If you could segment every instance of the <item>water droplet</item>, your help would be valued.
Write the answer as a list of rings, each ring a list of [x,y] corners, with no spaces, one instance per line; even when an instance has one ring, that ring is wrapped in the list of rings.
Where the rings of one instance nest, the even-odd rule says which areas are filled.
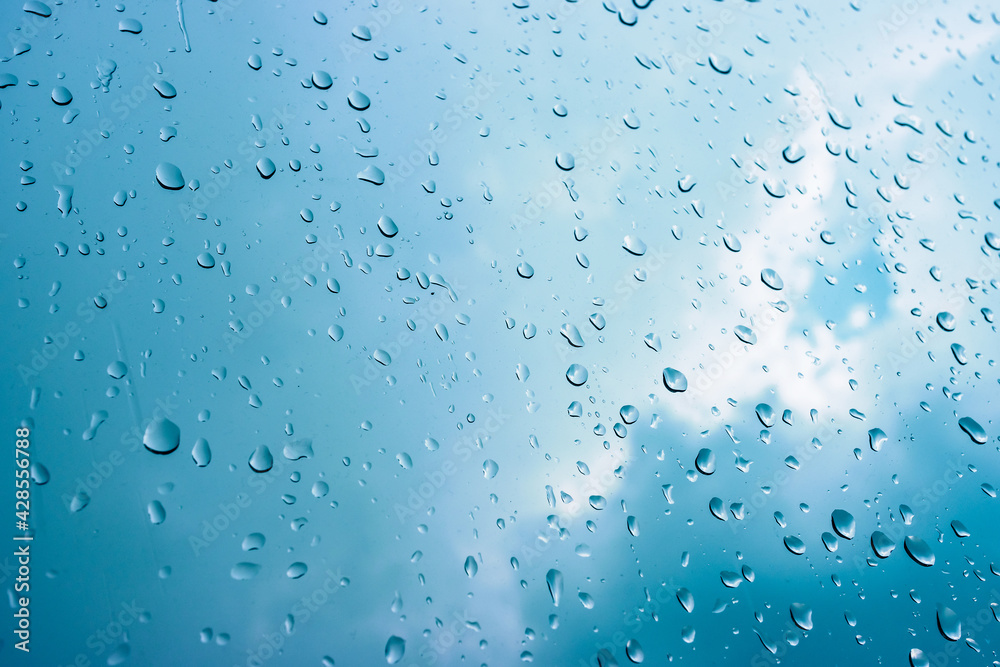
[[[784,158],[788,163],[793,164],[798,162],[805,157],[805,150],[799,143],[792,143],[783,150],[782,154]]]
[[[325,71],[321,70],[317,70],[312,73],[311,78],[314,86],[319,89],[324,90],[328,89],[332,86],[333,82],[331,75]]]
[[[274,163],[269,157],[261,157],[256,164],[256,168],[260,176],[265,179],[269,179],[276,173],[276,167]]]
[[[676,595],[679,602],[686,612],[691,613],[693,612],[695,604],[695,600],[693,595],[689,589],[683,587],[677,590]]]
[[[572,385],[577,386],[583,385],[587,380],[589,375],[587,369],[579,364],[575,363],[570,365],[566,372],[566,378]]]
[[[170,420],[165,419],[154,419],[148,424],[143,437],[143,443],[147,450],[153,453],[163,455],[169,454],[177,449],[180,439],[180,431],[178,426]]]
[[[199,254],[196,261],[200,267],[208,269],[215,267],[215,260],[212,254],[208,252],[204,252]]]
[[[184,187],[185,181],[180,169],[174,164],[167,162],[161,162],[156,168],[155,177],[160,186],[169,190],[179,190]]]
[[[211,462],[211,451],[208,441],[204,438],[199,438],[193,446],[191,454],[193,459],[198,467],[206,467]]]
[[[786,536],[784,539],[784,544],[788,551],[796,555],[802,555],[806,549],[804,542],[796,536]]]
[[[640,256],[644,255],[647,250],[647,245],[642,240],[635,236],[631,235],[624,236],[624,238],[622,247],[633,255]]]
[[[682,372],[670,367],[663,369],[663,381],[666,388],[671,392],[677,393],[686,391],[688,387],[688,382],[686,377]]]
[[[377,226],[382,235],[388,238],[393,238],[398,232],[398,227],[391,217],[384,215],[378,219]]]
[[[107,368],[107,372],[109,376],[115,379],[122,379],[127,373],[127,367],[123,361],[113,361]]]
[[[969,537],[971,533],[967,527],[959,520],[956,519],[951,522],[952,529],[957,537],[961,539],[962,538]]]
[[[55,86],[51,92],[51,98],[54,103],[61,106],[69,105],[73,99],[72,93],[64,86]]]
[[[909,660],[911,667],[930,667],[930,661],[922,650],[913,647],[909,653]]]
[[[907,536],[904,540],[904,549],[914,562],[926,567],[934,566],[935,561],[935,555],[928,544],[922,539],[912,536]]]
[[[369,97],[363,93],[357,90],[355,90],[348,94],[348,103],[354,110],[363,111],[369,108],[371,103]]]
[[[556,164],[561,170],[568,171],[573,169],[575,165],[575,159],[572,153],[564,152],[559,152],[556,157]]]
[[[402,659],[405,652],[405,639],[394,635],[389,638],[385,647],[385,656],[388,664],[396,664]],[[367,32],[367,27],[363,29]],[[356,27],[355,31],[359,30]]]
[[[626,644],[625,650],[627,658],[634,664],[641,664],[644,660],[644,652],[640,643],[635,639],[629,639]]]
[[[878,428],[873,428],[868,431],[870,448],[877,453],[888,441],[888,437],[882,429]]]
[[[803,603],[792,603],[790,606],[790,612],[793,622],[802,630],[808,631],[813,628],[812,609]]]
[[[939,327],[945,331],[949,332],[954,331],[956,325],[954,316],[950,312],[942,311],[936,316],[936,321]]]
[[[742,325],[737,325],[734,329],[734,333],[740,341],[749,345],[753,345],[757,343],[757,336],[749,327]]]
[[[534,269],[529,263],[525,262],[518,263],[517,270],[519,276],[526,279],[530,279],[534,274]]]
[[[134,34],[140,34],[142,31],[142,25],[137,19],[123,19],[119,21],[119,31],[122,32]]]
[[[257,576],[261,569],[261,565],[249,562],[241,562],[232,567],[230,574],[232,579],[239,581],[243,581],[252,579]]]
[[[939,604],[937,608],[937,622],[938,628],[943,637],[951,641],[957,641],[961,639],[962,629],[962,624],[957,614],[949,608]]]
[[[761,277],[762,282],[770,288],[774,290],[779,291],[783,289],[783,281],[775,270],[767,268],[762,270]]]
[[[465,572],[469,578],[475,577],[478,572],[478,565],[476,559],[471,555],[466,558],[464,565]]]
[[[263,473],[268,472],[273,466],[273,456],[267,445],[259,445],[253,452],[250,457],[248,462],[250,467],[254,472]]]
[[[762,425],[768,428],[770,428],[774,426],[776,422],[776,414],[770,405],[765,403],[761,403],[756,406],[755,411],[758,418]]]
[[[708,448],[704,448],[699,451],[695,460],[695,466],[702,474],[711,475],[716,471],[716,458],[714,452]]]
[[[728,57],[711,53],[709,55],[709,64],[715,71],[721,74],[727,74],[731,72],[732,68],[732,62]]]
[[[621,408],[619,413],[623,422],[626,424],[633,424],[639,419],[639,411],[634,405],[626,405]]]
[[[23,6],[23,11],[45,18],[51,16],[51,8],[47,5],[39,0],[27,0]]]
[[[286,569],[286,576],[291,579],[298,579],[304,576],[308,570],[308,566],[302,562],[294,562]]]
[[[30,475],[32,480],[35,485],[40,486],[47,484],[50,480],[50,474],[47,468],[42,464],[37,462],[33,462],[30,467]]]
[[[741,251],[742,245],[738,237],[730,233],[724,233],[723,238],[724,245],[732,252],[737,253]]]
[[[384,172],[377,167],[370,165],[356,175],[358,179],[377,185],[382,185],[385,180]]]
[[[768,177],[763,180],[763,186],[766,192],[771,196],[775,198],[783,198],[787,193],[785,185],[780,181],[774,178]]]
[[[484,477],[487,479],[491,479],[495,478],[498,473],[499,467],[495,460],[490,459],[484,460],[483,467]]]
[[[977,444],[985,444],[988,438],[984,429],[977,421],[970,417],[966,416],[959,420],[959,427]]]
[[[710,512],[718,519],[722,521],[727,521],[728,517],[725,511],[724,503],[721,498],[713,497],[709,503]]]
[[[871,537],[871,545],[876,555],[882,559],[886,558],[890,555],[896,546],[895,542],[881,531],[874,531]]]
[[[854,538],[856,530],[856,524],[855,519],[851,513],[841,509],[837,509],[832,512],[831,520],[834,531],[843,538],[850,540]]]
[[[165,521],[166,515],[165,509],[160,501],[155,500],[150,502],[147,508],[147,513],[152,524],[157,525],[161,524]]]
[[[177,96],[176,88],[168,82],[164,80],[159,80],[155,82],[153,87],[160,96],[165,99],[171,99]]]

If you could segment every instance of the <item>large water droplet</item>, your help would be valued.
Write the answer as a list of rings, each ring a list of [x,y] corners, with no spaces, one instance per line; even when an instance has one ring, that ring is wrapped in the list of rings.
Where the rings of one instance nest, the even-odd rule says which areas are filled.
[[[184,178],[180,169],[174,164],[167,162],[161,162],[156,168],[155,176],[157,181],[161,187],[170,190],[179,190],[183,188],[185,184]]]
[[[871,537],[871,545],[876,555],[882,559],[887,558],[892,552],[896,546],[895,542],[884,533],[880,531],[874,531]]]
[[[959,426],[976,444],[985,444],[987,441],[987,435],[984,429],[977,421],[970,417],[966,416],[959,419]]]
[[[622,247],[630,253],[637,256],[643,256],[647,250],[647,245],[642,240],[635,236],[631,235],[624,236],[624,238]]]
[[[369,108],[371,103],[369,97],[363,93],[357,90],[353,90],[348,95],[348,103],[354,110],[363,111]]]
[[[252,579],[257,576],[261,569],[261,565],[249,562],[239,562],[231,570],[231,578],[238,581],[243,581]]]
[[[558,569],[550,569],[546,575],[546,582],[553,604],[558,607],[561,597],[563,589],[563,575]]]
[[[471,555],[466,558],[464,565],[465,572],[469,578],[475,577],[478,572],[478,564],[475,558]]]
[[[911,667],[930,667],[930,661],[922,650],[916,648],[912,648],[909,654],[909,660]]]
[[[180,439],[180,431],[178,425],[167,419],[154,419],[148,424],[143,437],[143,443],[147,450],[156,454],[166,455],[177,449]]]
[[[686,376],[681,371],[668,367],[663,370],[663,381],[666,388],[670,391],[675,393],[687,391],[688,383]]]
[[[938,628],[943,637],[951,641],[957,641],[961,639],[962,629],[962,624],[957,614],[949,608],[939,604],[937,608],[937,622]]]
[[[756,406],[755,411],[758,418],[762,425],[768,428],[773,427],[776,422],[776,415],[772,407],[769,404],[761,403]]]
[[[763,283],[773,290],[779,291],[783,289],[783,281],[775,270],[768,268],[764,268],[761,273],[761,279]]]
[[[263,473],[268,472],[273,466],[273,456],[267,445],[259,445],[253,452],[250,457],[248,462],[250,467],[254,472]]]
[[[560,332],[570,345],[574,347],[584,347],[584,341],[578,328],[574,325],[566,323],[561,326]]]
[[[384,172],[377,167],[370,165],[357,174],[358,179],[377,185],[382,185],[385,181]]]
[[[329,89],[332,85],[333,81],[331,75],[325,71],[321,70],[313,71],[311,78],[315,87],[324,90]]]
[[[134,34],[140,34],[142,31],[142,23],[136,19],[123,19],[119,21],[119,31],[122,32]]]
[[[813,629],[812,613],[812,609],[803,603],[792,603],[790,606],[790,612],[793,622],[801,629],[807,631]]]
[[[628,639],[625,649],[627,658],[634,664],[641,664],[644,660],[644,652],[640,643],[635,639]]]
[[[566,372],[566,378],[572,385],[577,386],[583,385],[587,380],[589,375],[587,369],[579,364],[575,363],[570,365]]]
[[[202,467],[206,467],[211,462],[211,451],[208,441],[204,438],[199,438],[195,443],[192,449],[191,455],[197,466]]]
[[[788,551],[796,555],[802,555],[806,549],[804,542],[799,538],[795,536],[786,536],[784,539],[784,544]]]
[[[177,96],[176,88],[170,83],[164,80],[159,80],[155,82],[153,87],[160,96],[165,99],[171,99]]]
[[[388,238],[394,237],[398,232],[398,227],[391,217],[384,215],[378,219],[377,226],[382,235]]]
[[[888,440],[888,438],[883,430],[879,428],[873,428],[868,431],[870,448],[877,453]]]
[[[904,549],[909,556],[917,563],[923,566],[928,567],[933,566],[935,562],[935,555],[928,544],[922,539],[912,536],[907,536],[904,540]]]
[[[65,86],[55,86],[51,92],[51,100],[58,105],[63,106],[67,105],[72,102],[73,98],[72,94]]]
[[[274,163],[269,157],[261,157],[256,164],[256,168],[260,176],[265,179],[269,179],[276,173],[276,167]]]
[[[840,509],[836,509],[832,512],[831,519],[833,528],[836,533],[842,537],[849,540],[854,538],[856,530],[856,524],[854,516],[845,510]]]
[[[402,638],[394,635],[389,638],[385,647],[385,656],[388,664],[396,664],[402,659],[405,652],[405,640]]]
[[[714,452],[708,448],[703,448],[698,453],[695,460],[695,466],[702,474],[711,475],[716,471],[716,458]]]
[[[166,515],[165,509],[160,501],[156,500],[150,502],[147,508],[147,513],[152,524],[157,525],[161,524],[165,521]]]
[[[691,613],[693,612],[695,604],[695,600],[693,595],[688,588],[681,588],[676,591],[676,596],[679,602],[686,612]]]
[[[572,153],[564,152],[559,152],[556,157],[556,164],[561,170],[568,171],[573,169],[575,165],[575,159]]]

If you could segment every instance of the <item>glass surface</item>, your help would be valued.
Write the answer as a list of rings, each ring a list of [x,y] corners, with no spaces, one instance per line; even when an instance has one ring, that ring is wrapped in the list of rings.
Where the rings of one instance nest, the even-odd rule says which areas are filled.
[[[1000,450],[997,431],[1000,162],[994,143],[1000,75],[1000,12],[981,2],[563,0],[318,2],[15,0],[0,7],[7,45],[0,47],[0,251],[3,261],[3,410],[0,580],[6,593],[0,665],[450,665],[960,665],[998,664],[1000,644]]]

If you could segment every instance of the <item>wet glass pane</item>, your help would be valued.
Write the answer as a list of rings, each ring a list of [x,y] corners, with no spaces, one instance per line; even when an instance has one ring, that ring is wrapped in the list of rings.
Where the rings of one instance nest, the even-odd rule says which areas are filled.
[[[0,665],[456,665],[997,664],[1000,620],[997,282],[1000,278],[1000,161],[995,138],[1000,59],[1000,13],[986,2],[817,2],[617,0],[262,2],[235,0],[88,2],[17,0],[0,8],[0,143],[4,425],[0,583],[6,592]]]

